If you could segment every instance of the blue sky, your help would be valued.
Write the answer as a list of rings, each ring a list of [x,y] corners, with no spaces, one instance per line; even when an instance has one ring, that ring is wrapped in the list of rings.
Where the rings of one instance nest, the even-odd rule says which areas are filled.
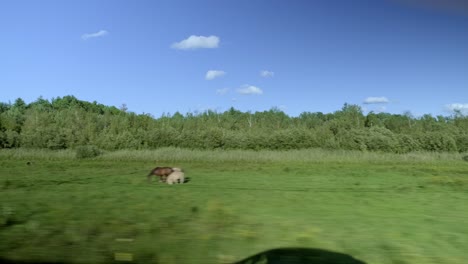
[[[41,96],[46,99],[60,96],[73,95],[82,100],[93,101],[118,107],[124,104],[135,113],[150,113],[157,117],[164,113],[203,111],[209,109],[223,112],[232,106],[243,111],[262,111],[276,106],[292,116],[305,112],[331,112],[341,109],[344,103],[357,104],[367,111],[383,111],[393,113],[410,112],[417,116],[422,114],[451,115],[450,109],[456,108],[468,112],[468,2],[458,0],[341,0],[244,0],[92,1],[42,1],[5,0],[0,3],[0,102],[12,102],[19,96],[29,103]]]

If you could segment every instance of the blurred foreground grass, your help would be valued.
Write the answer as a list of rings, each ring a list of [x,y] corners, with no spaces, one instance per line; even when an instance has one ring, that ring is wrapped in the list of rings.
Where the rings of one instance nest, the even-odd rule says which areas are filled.
[[[0,258],[36,262],[95,263],[129,262],[146,263],[230,263],[267,249],[287,247],[320,248],[348,254],[367,263],[466,263],[468,259],[468,211],[465,204],[468,199],[468,164],[454,154],[413,154],[404,156],[370,153],[332,152],[323,151],[261,152],[218,152],[163,149],[151,152],[124,151],[109,153],[92,160],[76,160],[71,152],[24,152],[0,151]],[[157,165],[181,166],[192,181],[184,185],[172,186],[146,182],[147,172]]]

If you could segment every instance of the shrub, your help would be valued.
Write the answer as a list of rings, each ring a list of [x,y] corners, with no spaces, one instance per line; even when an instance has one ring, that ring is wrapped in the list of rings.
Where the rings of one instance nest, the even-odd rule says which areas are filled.
[[[398,153],[407,153],[415,151],[420,151],[422,148],[419,142],[415,139],[409,135],[402,134],[398,134],[397,137],[398,142],[397,145],[395,152]]]
[[[98,156],[102,154],[102,151],[97,147],[93,145],[87,145],[85,146],[79,146],[75,149],[76,153],[76,158],[80,159],[89,158],[93,158]]]
[[[146,140],[150,148],[156,148],[174,146],[184,146],[183,144],[185,139],[183,135],[177,130],[171,127],[165,128],[158,128],[150,130],[146,133]]]
[[[222,148],[224,145],[224,134],[222,129],[218,128],[208,128],[208,129],[199,133],[200,140],[202,144],[201,148],[204,149],[213,149]]]
[[[424,150],[431,151],[435,151],[439,152],[446,151],[456,151],[457,149],[456,143],[454,139],[449,135],[446,135],[439,132],[429,132],[427,133],[419,136],[419,140],[421,145]]]
[[[356,129],[352,129],[350,130],[343,130],[339,132],[336,136],[337,139],[339,143],[339,148],[347,150],[363,150],[361,151],[367,150],[367,148],[366,141],[369,135],[368,131],[364,130]]]
[[[20,135],[18,132],[11,130],[7,130],[5,133],[1,132],[0,133],[3,133],[3,141],[2,138],[2,134],[0,134],[0,142],[4,141],[2,145],[6,148],[12,148],[19,147],[20,145]]]
[[[367,149],[374,151],[394,152],[395,148],[396,148],[397,142],[396,138],[392,131],[386,128],[382,127],[375,126],[370,128],[368,132],[368,135],[365,140],[366,140]]]
[[[290,131],[288,130],[279,130],[277,131],[273,131],[271,135],[270,146],[271,149],[284,150],[288,149],[292,149],[296,147],[294,143],[294,139]]]
[[[321,126],[323,127],[317,127],[316,129],[312,130],[315,140],[317,143],[316,147],[327,149],[339,149],[340,147],[339,143],[335,137],[335,136],[331,130],[327,127],[325,126]]]
[[[227,149],[245,149],[246,141],[246,137],[243,133],[242,135],[238,133],[232,132],[234,131],[227,130],[224,139],[224,147]]]
[[[456,140],[456,144],[459,152],[464,152],[468,151],[468,135],[464,134],[462,135],[458,135],[455,140]]]
[[[6,146],[6,142],[7,144],[5,137],[6,137],[4,132],[0,130],[0,148],[5,148]]]
[[[274,145],[271,140],[271,136],[269,134],[265,133],[257,132],[258,133],[252,132],[248,133],[243,133],[244,138],[243,138],[241,143],[243,144],[242,147],[244,149],[256,150],[265,149],[271,149],[275,146]]]
[[[66,149],[67,147],[67,139],[65,135],[63,134],[57,134],[54,138],[50,139],[47,144],[47,148],[53,150]]]

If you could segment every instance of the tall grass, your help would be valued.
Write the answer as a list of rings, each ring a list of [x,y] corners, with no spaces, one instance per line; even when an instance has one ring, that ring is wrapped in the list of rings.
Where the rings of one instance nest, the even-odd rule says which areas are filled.
[[[18,149],[0,149],[0,159],[8,159],[31,160],[37,159],[42,160],[51,160],[70,159],[74,159],[76,155],[74,151],[69,149],[65,150],[60,150],[38,149],[34,149],[20,148]]]
[[[103,160],[122,161],[153,161],[158,162],[166,161],[171,162],[175,161],[190,162],[247,162],[251,163],[272,162],[301,162],[324,163],[328,162],[341,163],[363,162],[374,163],[428,163],[444,161],[447,162],[464,162],[463,157],[467,154],[459,153],[417,152],[402,154],[338,150],[311,149],[279,151],[265,150],[258,151],[248,150],[193,150],[168,147],[154,150],[120,150],[112,152],[106,152],[102,155],[93,159]],[[0,151],[0,159],[21,159],[25,160],[34,159],[46,160],[75,159],[77,154],[72,150],[63,150],[55,151],[43,149],[4,149]]]
[[[121,150],[107,153],[99,158],[101,159],[112,160],[133,160],[156,161],[189,161],[230,162],[309,162],[317,163],[328,162],[345,163],[356,162],[387,163],[410,162],[428,163],[444,161],[450,162],[454,161],[458,161],[462,162],[462,154],[453,153],[418,152],[403,154],[383,153],[354,151],[314,149],[280,151],[264,150],[259,151],[247,150],[216,150],[212,151],[202,150],[194,150],[174,148],[162,148],[155,150]]]

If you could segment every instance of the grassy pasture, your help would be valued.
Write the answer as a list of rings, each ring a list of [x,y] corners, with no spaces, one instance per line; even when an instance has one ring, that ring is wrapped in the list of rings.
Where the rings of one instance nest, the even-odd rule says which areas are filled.
[[[76,160],[71,151],[54,152],[17,150],[13,151],[0,151],[0,258],[19,261],[82,263],[106,263],[131,261],[141,263],[231,263],[268,249],[288,247],[319,248],[347,254],[367,263],[466,263],[468,259],[468,163],[462,160],[463,155],[420,153],[403,155],[313,150],[280,152],[268,151],[197,151],[170,149],[163,149],[156,151],[124,151],[107,153],[93,160]],[[172,186],[146,182],[146,174],[156,165],[182,166],[191,180],[188,184]]]

